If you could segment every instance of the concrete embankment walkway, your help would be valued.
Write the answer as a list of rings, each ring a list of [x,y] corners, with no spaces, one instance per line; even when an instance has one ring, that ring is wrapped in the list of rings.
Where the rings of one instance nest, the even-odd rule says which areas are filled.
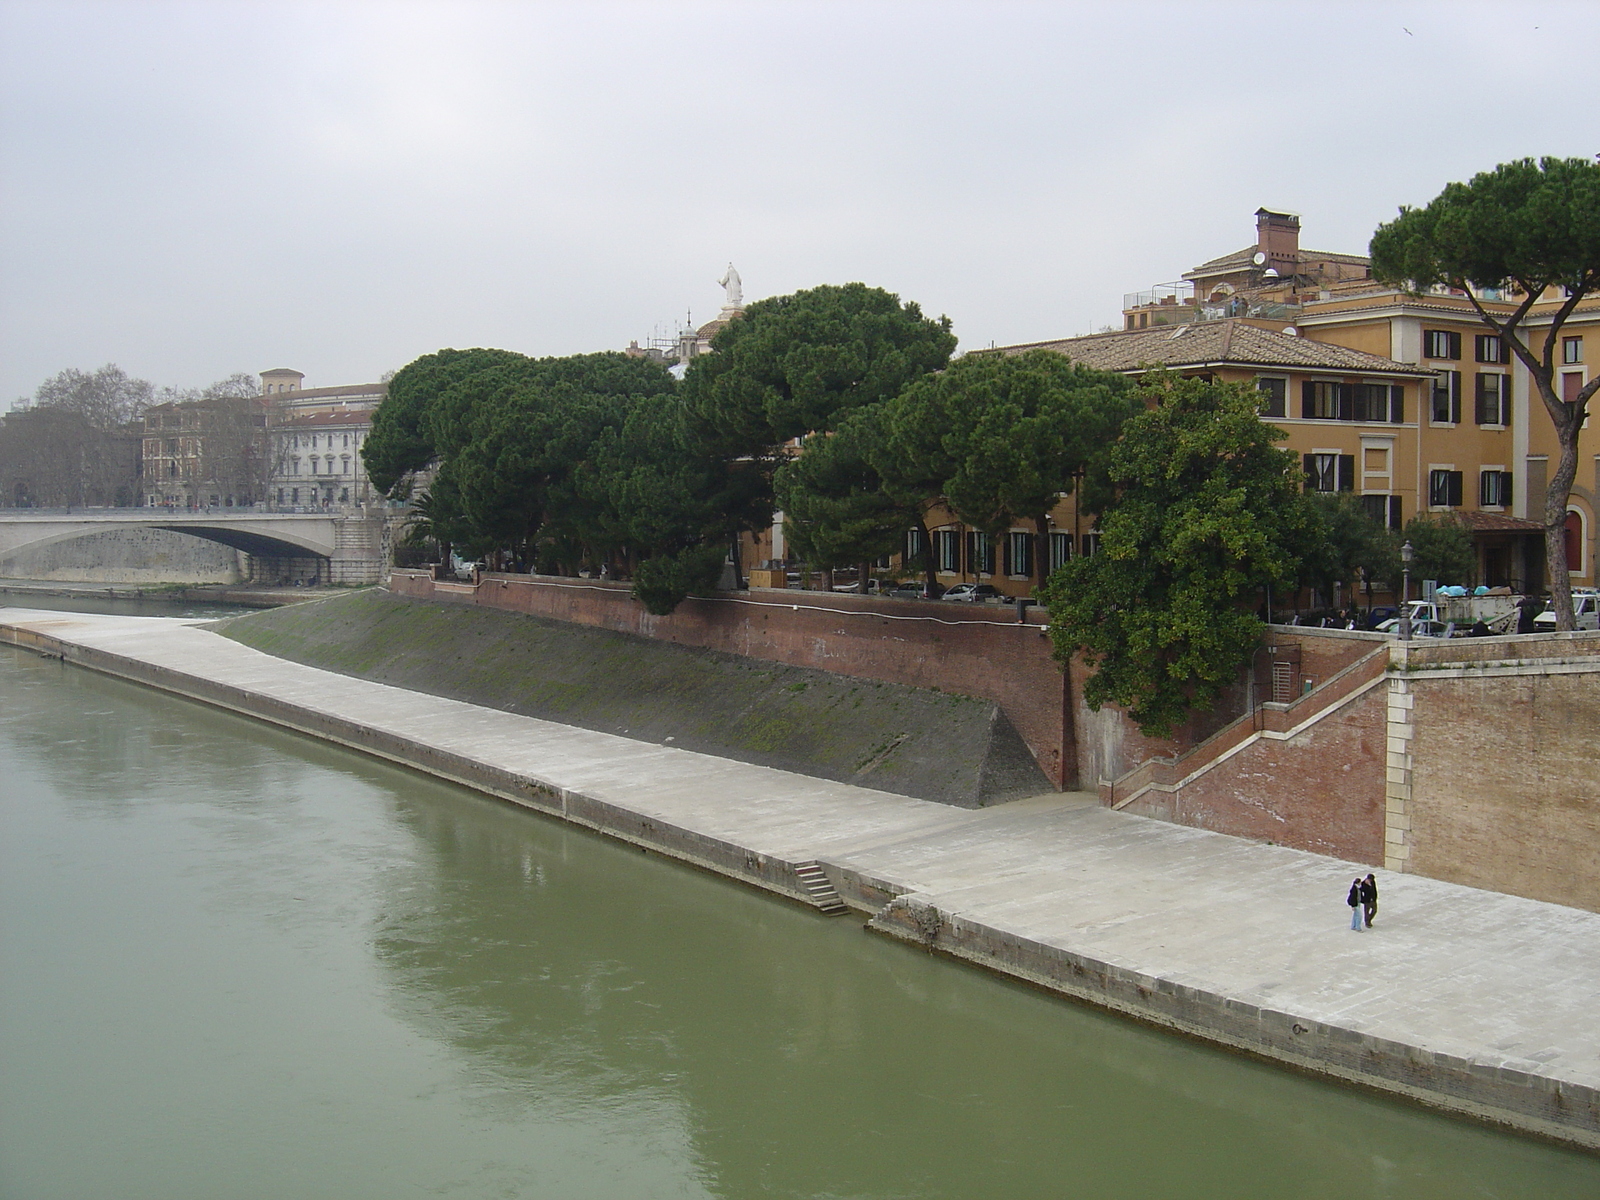
[[[1342,898],[1358,865],[1108,811],[1075,796],[1053,796],[971,811],[587,731],[368,682],[273,658],[182,621],[10,610],[0,614],[0,639],[381,755],[821,907],[838,895],[881,930],[1186,1034],[1595,1150],[1600,1141],[1600,914],[1403,875],[1379,873],[1382,905],[1374,931],[1352,933]],[[820,864],[828,885],[817,888],[810,863]]]

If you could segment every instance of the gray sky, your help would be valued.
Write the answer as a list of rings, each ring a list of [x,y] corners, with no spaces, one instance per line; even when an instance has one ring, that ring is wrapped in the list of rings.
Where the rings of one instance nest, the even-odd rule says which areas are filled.
[[[197,386],[237,371],[294,366],[312,387],[367,380],[442,346],[498,346],[540,356],[619,348],[683,318],[710,319],[723,299],[715,281],[733,260],[751,298],[860,279],[951,317],[963,348],[1075,334],[1119,320],[1121,297],[1253,241],[1253,211],[1262,204],[1301,212],[1305,246],[1362,253],[1377,222],[1507,158],[1600,152],[1591,63],[1600,41],[1600,4],[1110,3],[478,3],[0,2],[0,405],[64,368],[115,363],[158,384]]]

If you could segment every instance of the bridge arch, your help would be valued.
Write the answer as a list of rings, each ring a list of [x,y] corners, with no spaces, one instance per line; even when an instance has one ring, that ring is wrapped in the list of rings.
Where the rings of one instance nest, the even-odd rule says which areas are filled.
[[[333,518],[316,518],[306,521],[265,518],[234,520],[204,518],[191,521],[153,514],[149,518],[111,517],[87,517],[79,520],[43,519],[9,514],[0,520],[0,558],[66,541],[122,529],[157,529],[196,537],[230,547],[257,558],[331,558],[336,550],[332,530]]]

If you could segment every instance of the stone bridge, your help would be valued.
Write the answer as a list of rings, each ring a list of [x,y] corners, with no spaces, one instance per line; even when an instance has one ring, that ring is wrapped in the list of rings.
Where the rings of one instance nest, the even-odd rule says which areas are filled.
[[[15,554],[80,537],[122,529],[157,529],[185,534],[225,545],[248,555],[247,578],[266,583],[307,580],[323,583],[364,584],[378,581],[386,564],[391,523],[397,518],[382,511],[353,508],[317,513],[282,513],[251,509],[176,510],[160,508],[92,508],[73,511],[29,509],[0,510],[0,563]]]

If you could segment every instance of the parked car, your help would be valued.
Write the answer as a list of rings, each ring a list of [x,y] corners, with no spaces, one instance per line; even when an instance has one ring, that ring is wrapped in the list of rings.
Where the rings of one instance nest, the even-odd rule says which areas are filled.
[[[938,599],[939,595],[936,589],[932,594],[928,593],[924,584],[916,581],[908,581],[895,584],[880,593],[898,599]]]
[[[945,591],[941,599],[947,601],[982,602],[999,598],[1000,594],[997,588],[989,584],[962,583],[954,585]]]
[[[1451,624],[1432,620],[1412,620],[1411,625],[1411,637],[1416,638],[1434,638],[1465,635],[1465,627],[1457,628]],[[1396,617],[1377,624],[1376,631],[1395,636],[1399,635],[1400,618]]]
[[[1600,627],[1600,590],[1574,587],[1571,592],[1576,629],[1593,631]],[[1553,606],[1548,602],[1544,610],[1534,618],[1535,632],[1555,632],[1556,619]]]

